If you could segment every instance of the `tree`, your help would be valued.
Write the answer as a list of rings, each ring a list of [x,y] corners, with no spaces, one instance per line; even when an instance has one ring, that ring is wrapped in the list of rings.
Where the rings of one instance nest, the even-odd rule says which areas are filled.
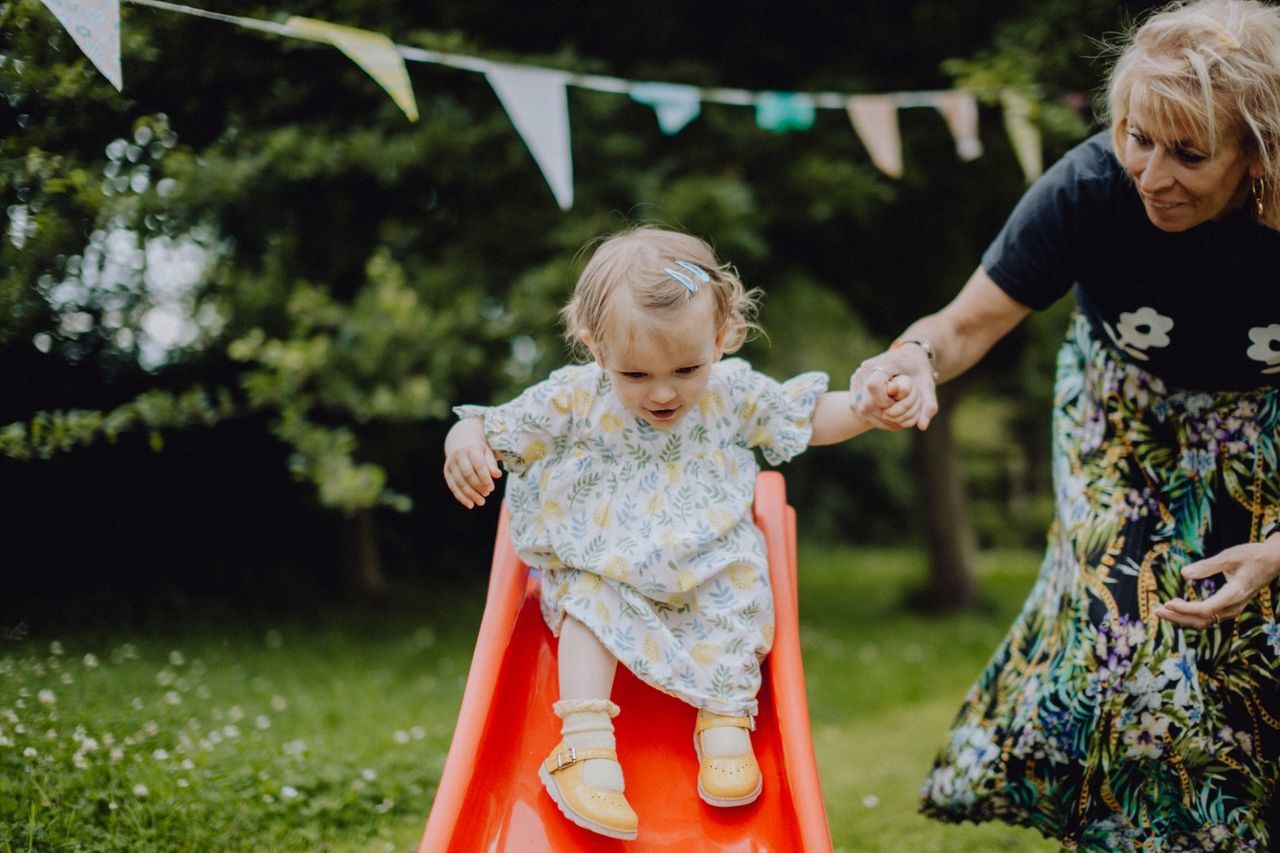
[[[0,359],[21,367],[0,377],[0,457],[31,460],[142,429],[157,447],[177,427],[259,421],[278,439],[292,475],[314,486],[317,502],[347,517],[356,587],[379,586],[371,513],[383,506],[434,522],[440,489],[410,491],[411,471],[438,456],[439,429],[451,401],[500,399],[563,360],[554,314],[571,287],[576,253],[591,237],[649,217],[707,235],[779,304],[822,312],[832,296],[845,303],[851,333],[844,353],[818,352],[795,317],[777,324],[801,333],[751,345],[746,353],[767,367],[807,358],[839,375],[956,287],[1014,198],[1021,182],[1013,159],[986,115],[988,157],[961,165],[938,115],[903,113],[908,176],[896,183],[875,172],[843,115],[823,112],[813,133],[778,135],[755,127],[750,109],[709,105],[678,137],[661,136],[651,110],[619,96],[571,90],[576,206],[562,213],[483,77],[437,67],[411,66],[421,120],[412,125],[366,75],[336,51],[137,5],[123,7],[124,94],[111,90],[37,0],[17,0],[0,7],[1,73],[15,130],[0,142],[5,241],[0,251]],[[1041,118],[1057,147],[1083,128],[1056,99],[1080,78],[1078,60],[1049,61],[1065,35],[1097,31],[1110,13],[1096,0],[1023,5],[1033,17],[1002,28],[990,3],[870,4],[816,3],[763,25],[750,7],[663,1],[630,8],[623,23],[611,7],[574,4],[329,4],[300,0],[286,12],[370,29],[415,46],[640,79],[797,90],[882,91],[950,86],[954,76],[988,96],[1010,82],[1044,97]],[[240,2],[218,11],[271,20],[282,10]],[[944,71],[947,56],[975,57]]]

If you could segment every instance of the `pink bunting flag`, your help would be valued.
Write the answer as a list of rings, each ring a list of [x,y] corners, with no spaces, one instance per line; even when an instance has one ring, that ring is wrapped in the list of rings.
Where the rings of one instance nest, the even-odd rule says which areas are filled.
[[[123,84],[120,54],[120,23],[119,0],[43,0],[44,5],[53,13],[93,65],[107,78],[118,91],[122,91]]]
[[[847,111],[855,131],[867,149],[874,164],[884,173],[894,178],[900,178],[903,173],[902,153],[896,103],[891,96],[851,96],[846,103]]]
[[[934,104],[944,119],[954,139],[957,156],[964,161],[970,161],[982,156],[983,147],[978,134],[978,111],[976,101],[972,93],[958,90],[938,93],[934,96]]]

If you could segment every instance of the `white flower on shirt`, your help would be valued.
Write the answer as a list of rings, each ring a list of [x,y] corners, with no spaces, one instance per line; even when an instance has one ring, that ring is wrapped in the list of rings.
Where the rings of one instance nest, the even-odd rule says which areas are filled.
[[[1248,333],[1253,345],[1248,348],[1246,355],[1251,359],[1266,363],[1265,367],[1261,368],[1261,373],[1268,374],[1280,372],[1280,323],[1251,328]]]
[[[1143,307],[1133,312],[1121,312],[1115,329],[1104,323],[1107,331],[1117,345],[1127,353],[1135,358],[1142,360],[1149,360],[1149,356],[1145,351],[1151,348],[1163,348],[1169,346],[1170,340],[1168,333],[1174,326],[1174,320],[1161,314],[1151,307]]]

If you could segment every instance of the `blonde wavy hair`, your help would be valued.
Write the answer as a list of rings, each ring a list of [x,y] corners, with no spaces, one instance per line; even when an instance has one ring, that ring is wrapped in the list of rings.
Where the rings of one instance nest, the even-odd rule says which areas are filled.
[[[1138,107],[1154,125],[1154,132],[1172,135],[1190,132],[1214,154],[1221,141],[1236,133],[1243,152],[1257,158],[1263,169],[1264,214],[1259,218],[1252,198],[1247,206],[1255,219],[1265,226],[1280,230],[1280,152],[1276,151],[1280,138],[1280,8],[1255,0],[1179,0],[1154,12],[1112,50],[1120,54],[1109,72],[1102,112],[1111,129],[1115,152],[1122,152],[1130,111]],[[1253,193],[1258,191],[1258,181],[1253,181]]]
[[[644,224],[601,238],[577,281],[571,300],[562,310],[566,339],[574,356],[588,361],[591,355],[582,339],[583,332],[604,347],[617,344],[627,332],[627,311],[634,307],[647,310],[665,309],[687,304],[708,294],[714,301],[715,328],[724,332],[724,352],[734,353],[759,327],[755,321],[761,290],[745,288],[733,266],[720,261],[709,243],[691,235]],[[668,267],[689,277],[699,288],[694,293],[666,272]],[[681,261],[692,264],[706,273],[710,280],[704,283],[676,263]]]

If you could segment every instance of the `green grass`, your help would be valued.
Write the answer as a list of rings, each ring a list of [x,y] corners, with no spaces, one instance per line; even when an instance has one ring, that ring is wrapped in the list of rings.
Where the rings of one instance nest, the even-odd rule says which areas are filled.
[[[483,600],[481,589],[452,589],[403,594],[381,610],[346,608],[265,622],[260,617],[209,613],[139,629],[100,624],[43,636],[10,629],[0,644],[0,850],[414,850],[422,832],[454,725]],[[926,618],[903,610],[902,600],[924,577],[917,551],[812,547],[800,550],[801,622],[813,732],[834,844],[844,851],[937,851],[1056,850],[1033,832],[997,825],[948,827],[916,814],[916,793],[967,688],[987,660],[1031,585],[1038,557],[1026,552],[984,555],[982,585],[993,605],[983,614]]]

